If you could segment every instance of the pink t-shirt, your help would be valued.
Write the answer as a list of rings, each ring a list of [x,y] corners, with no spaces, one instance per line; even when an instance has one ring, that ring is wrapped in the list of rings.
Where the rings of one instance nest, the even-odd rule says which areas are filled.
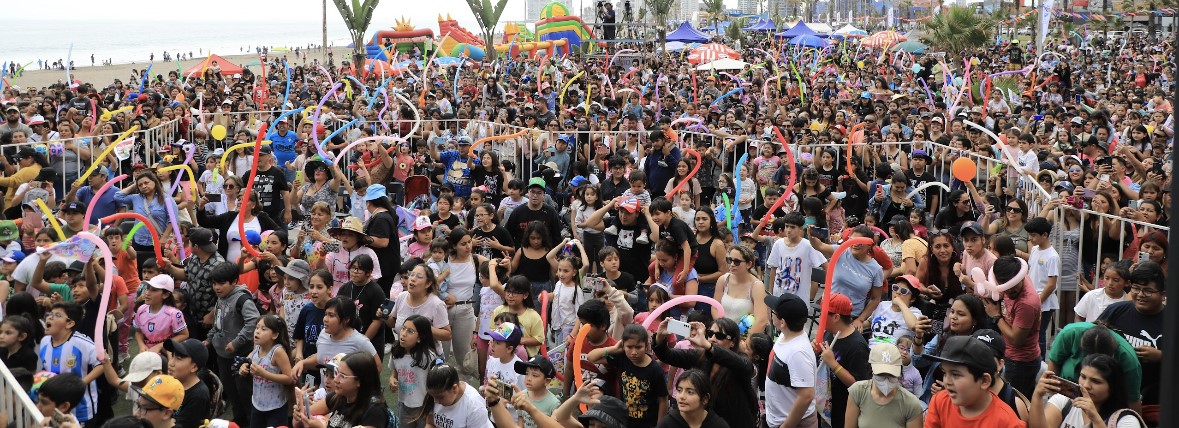
[[[144,336],[145,344],[150,347],[169,339],[178,333],[187,329],[184,317],[180,310],[167,305],[162,306],[158,312],[150,313],[150,305],[145,304],[139,307],[136,313],[134,324],[135,328]]]
[[[370,256],[374,263],[374,269],[371,277],[372,281],[376,281],[382,277],[379,260],[377,254],[371,249],[367,247],[361,247],[353,251],[349,251],[341,247],[338,251],[326,255],[325,260],[325,267],[333,276],[332,296],[335,296],[341,286],[350,280],[348,264],[359,255],[366,254]]]

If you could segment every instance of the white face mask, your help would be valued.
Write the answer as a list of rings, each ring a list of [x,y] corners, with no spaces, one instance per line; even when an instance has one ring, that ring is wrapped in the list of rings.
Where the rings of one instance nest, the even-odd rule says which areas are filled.
[[[892,391],[900,386],[900,381],[897,377],[888,375],[878,374],[873,376],[873,382],[882,395],[886,396],[890,395]]]

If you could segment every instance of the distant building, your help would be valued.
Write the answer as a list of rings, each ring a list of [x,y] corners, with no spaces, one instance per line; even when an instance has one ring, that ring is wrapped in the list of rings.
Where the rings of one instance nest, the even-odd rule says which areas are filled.
[[[760,13],[759,6],[760,0],[738,0],[738,12],[741,14],[756,14]]]

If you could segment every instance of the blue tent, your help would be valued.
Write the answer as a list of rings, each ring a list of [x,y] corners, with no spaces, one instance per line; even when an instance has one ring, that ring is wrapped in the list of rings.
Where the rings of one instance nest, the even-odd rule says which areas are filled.
[[[703,27],[700,30],[712,33],[716,33],[718,34],[724,32],[731,23],[731,21],[722,21],[713,26],[709,26]]]
[[[666,35],[666,40],[669,42],[676,41],[688,43],[694,42],[699,43],[707,42],[709,40],[709,36],[697,30],[691,26],[689,22],[685,21],[681,26],[671,33]]]
[[[800,22],[792,28],[786,31],[779,33],[775,34],[775,36],[783,38],[791,38],[803,36],[808,35],[816,35],[818,34],[814,31],[803,22]]]
[[[828,46],[828,42],[822,38],[815,35],[803,35],[791,39],[787,44],[798,46],[817,48],[823,48]]]
[[[777,28],[773,21],[768,19],[760,19],[756,21],[756,22],[749,26],[743,29],[747,31],[760,32],[776,31]]]

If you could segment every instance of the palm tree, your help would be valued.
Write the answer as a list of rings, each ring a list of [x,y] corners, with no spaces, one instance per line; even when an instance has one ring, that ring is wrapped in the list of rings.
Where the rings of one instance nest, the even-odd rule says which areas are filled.
[[[676,0],[646,0],[647,8],[651,10],[655,17],[659,41],[659,46],[664,46],[666,43],[666,24],[672,7]]]
[[[702,3],[704,7],[704,11],[708,14],[714,29],[718,24],[720,19],[725,13],[725,7],[724,0],[703,0]]]
[[[742,37],[744,33],[743,29],[748,23],[748,18],[735,18],[731,20],[729,25],[724,29],[724,36],[727,41],[735,46],[741,46]]]
[[[344,0],[333,0],[333,1],[349,31],[353,44],[353,62],[358,68],[364,65],[364,60],[366,56],[364,39],[367,29],[371,22],[372,14],[380,0],[351,0],[351,6]]]
[[[325,53],[327,50],[327,0],[322,0],[322,48]]]
[[[489,62],[494,61],[497,53],[494,47],[495,41],[494,36],[496,27],[508,0],[499,0],[497,4],[493,7],[490,0],[467,0],[468,5],[476,19],[482,33],[486,52],[485,60]]]
[[[977,15],[972,8],[957,6],[943,7],[942,13],[932,19],[925,21],[925,31],[922,35],[922,39],[930,46],[942,51],[961,54],[972,48],[986,46],[991,42],[995,25],[993,21],[983,16]]]

